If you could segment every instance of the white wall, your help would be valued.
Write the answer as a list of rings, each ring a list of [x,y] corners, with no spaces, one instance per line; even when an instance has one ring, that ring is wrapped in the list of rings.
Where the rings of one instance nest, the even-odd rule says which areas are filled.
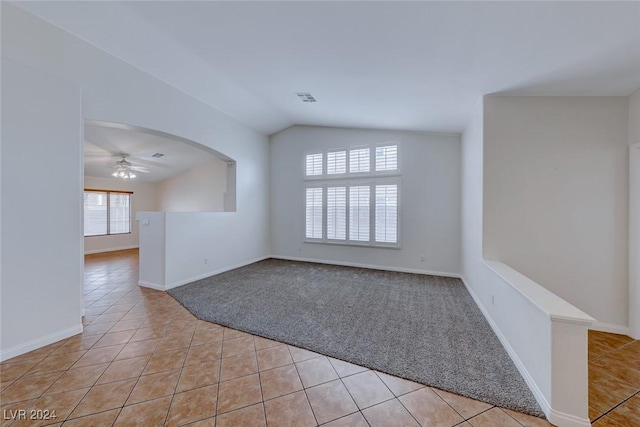
[[[130,234],[124,234],[104,236],[89,236],[84,238],[84,250],[85,254],[104,252],[138,247],[139,243],[139,225],[135,218],[136,213],[140,211],[149,211],[154,210],[157,205],[156,184],[146,182],[115,179],[90,177],[84,176],[84,188],[93,189],[111,190],[132,191],[131,202],[132,228]]]
[[[299,258],[320,261],[325,261],[448,274],[459,274],[460,243],[460,140],[458,136],[437,134],[302,126],[295,126],[271,136],[271,251],[274,256]],[[361,144],[372,144],[398,141],[401,173],[400,202],[400,234],[401,249],[355,247],[351,246],[304,243],[304,156],[311,150],[323,150]],[[426,261],[420,262],[423,255]]]
[[[219,159],[214,159],[210,161],[164,180],[158,183],[158,199],[157,210],[168,212],[217,212],[224,211],[224,196],[227,189],[227,163]]]
[[[485,197],[487,166],[485,159],[485,102],[479,102],[469,123],[462,136],[461,170],[462,180],[462,208],[461,259],[463,280],[467,288],[510,355],[550,421],[559,426],[576,426],[589,425],[587,409],[587,359],[586,328],[592,319],[526,277],[501,262],[485,260],[483,256],[483,215],[487,201]]]
[[[629,145],[636,144],[640,144],[640,89],[629,96],[629,114],[628,118],[629,132]]]
[[[3,103],[5,96],[5,88],[15,88],[16,94],[30,86],[15,73],[4,78],[5,57],[37,71],[56,76],[70,83],[64,86],[50,81],[42,90],[50,91],[62,100],[75,95],[82,87],[82,112],[71,109],[77,123],[65,125],[64,131],[77,136],[83,118],[127,124],[157,130],[196,141],[226,155],[236,161],[237,209],[226,222],[221,240],[205,242],[196,248],[185,239],[175,241],[183,256],[201,260],[205,255],[201,252],[217,255],[228,262],[235,264],[266,256],[269,250],[269,186],[269,146],[267,137],[242,125],[215,109],[179,91],[100,50],[6,2],[2,2]],[[27,341],[31,335],[46,334],[51,327],[49,316],[44,312],[29,309],[30,322],[36,330],[22,324],[17,316],[6,315],[16,339],[3,345],[18,345]],[[81,164],[80,159],[71,171],[77,173],[75,179],[64,174],[60,180],[48,180],[38,176],[38,185],[45,189],[54,184],[56,189],[67,188],[78,196],[81,192]],[[23,244],[31,248],[43,247],[53,248],[60,254],[60,242],[57,234],[53,236],[45,234],[23,238]],[[212,216],[180,217],[188,223],[183,226],[192,232],[216,226],[218,219]],[[79,138],[58,139],[54,153],[73,152],[75,156],[80,156]],[[82,245],[80,207],[75,215],[69,217],[76,229],[67,235],[76,240],[78,252]],[[45,295],[49,292],[50,280],[35,281],[29,295]],[[15,257],[17,265],[33,270],[33,253],[21,253]],[[75,264],[65,258],[65,262],[56,263],[55,269],[73,271]],[[15,125],[25,132],[41,128],[32,123],[23,121]],[[7,292],[23,283],[7,283]],[[54,165],[57,172],[63,163],[50,163],[47,158],[47,165]],[[233,242],[234,250],[226,255],[228,243]],[[80,291],[78,297],[69,304],[80,305]],[[43,268],[42,272],[49,278],[52,273]],[[78,287],[80,277],[71,283]],[[25,143],[25,149],[32,153],[31,147]]]
[[[2,174],[1,255],[1,326],[0,361],[81,332],[82,258],[81,220],[82,208],[82,122],[80,112],[80,92],[77,87],[45,72],[24,66],[5,57],[3,51],[2,62]],[[5,40],[3,8],[2,47]]]
[[[490,96],[484,99],[484,254],[486,258],[498,260],[514,268],[597,319],[600,327],[624,333],[627,325],[627,274],[628,204],[628,116],[626,98],[560,97],[512,97]]]
[[[640,263],[637,258],[640,251],[640,131],[640,89],[629,96],[629,114],[628,118],[630,154],[629,199],[629,320],[630,336],[640,340]]]
[[[481,262],[482,258],[483,186],[483,103],[481,99],[476,106],[470,121],[462,135],[461,152],[461,270],[462,276],[468,278],[479,277],[484,270]],[[467,284],[472,287],[485,305],[489,305],[491,294],[482,292],[474,280]]]
[[[523,295],[489,269],[484,262],[482,253],[483,231],[483,194],[484,166],[483,162],[484,128],[484,103],[479,102],[469,123],[462,136],[462,276],[470,292],[500,337],[507,341],[505,347],[510,347],[526,369],[530,377],[544,396],[551,396],[550,365],[550,330],[546,314],[536,309]]]
[[[166,272],[165,265],[166,265],[165,212],[137,212],[136,219],[140,226],[140,246],[144,249],[140,251],[139,258],[139,284],[148,287],[159,290],[166,290],[165,282]]]

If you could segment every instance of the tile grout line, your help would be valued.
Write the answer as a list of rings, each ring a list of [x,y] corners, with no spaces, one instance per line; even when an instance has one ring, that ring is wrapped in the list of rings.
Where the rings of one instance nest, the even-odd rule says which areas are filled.
[[[222,361],[223,357],[224,345],[225,340],[224,337],[226,333],[226,328],[223,327],[222,332],[222,341],[220,347],[220,358],[218,366],[218,377],[216,395],[216,402],[214,412],[214,424],[217,425],[218,415],[219,398],[220,394],[222,371]]]
[[[366,418],[362,410],[356,402],[351,392],[346,385],[343,380],[343,378],[345,378],[359,374],[360,372],[344,376],[344,377],[340,376],[335,368],[329,357],[329,362],[336,372],[341,383],[346,390],[358,410],[357,412],[361,414],[362,417],[369,426],[371,426],[369,422]],[[366,371],[361,371],[364,372],[368,372]],[[351,362],[347,362],[345,363],[349,363]]]
[[[313,410],[313,408],[306,392],[306,388],[303,382],[299,372],[298,367],[295,361],[294,360],[293,355],[291,352],[289,345],[286,345],[287,350],[290,356],[299,379],[302,386],[302,390],[304,394],[310,409],[315,421],[315,425],[318,426],[319,424],[316,416]],[[289,394],[292,394],[296,392],[293,392]]]
[[[611,413],[619,407],[628,401],[636,397],[636,396],[640,396],[640,391],[638,391],[622,401],[615,405],[615,406],[591,421],[592,424],[603,418],[607,415]]]
[[[394,399],[398,401],[398,402],[416,422],[420,427],[422,425],[414,415],[395,394],[386,383],[380,376],[376,370],[373,371],[375,375],[384,385],[389,391],[394,398]],[[438,394],[432,391],[439,398],[444,401]]]
[[[265,426],[267,426],[266,409],[264,405],[264,396],[262,388],[262,384],[260,372],[260,368],[257,355],[257,351],[258,351],[255,346],[255,337],[254,335],[253,342],[254,352],[254,356],[256,360],[256,365],[258,372],[257,371],[258,377],[258,382],[260,390],[260,405],[262,406],[264,421],[265,419]],[[216,419],[216,423],[217,425],[217,421]]]
[[[109,368],[113,363],[116,360],[117,354],[112,361],[110,361],[108,365],[99,377],[95,381],[93,384],[74,408],[68,415],[64,421],[65,422],[71,418],[69,418],[82,402],[90,392],[99,380]],[[117,420],[121,412],[123,407],[125,406],[127,401],[131,395],[140,378],[138,375],[138,378],[124,401],[122,406],[119,409],[118,413],[114,419],[111,425],[113,426]],[[107,332],[102,335],[102,337],[97,340],[89,349],[85,351],[85,355],[90,349],[93,349],[96,344],[105,336],[111,328]],[[109,306],[112,307],[117,304],[114,303]],[[115,408],[111,409],[103,411],[104,412],[110,410],[117,409]],[[106,385],[117,381],[112,381]],[[86,365],[89,366],[96,366],[94,365]],[[118,354],[123,350],[121,349]],[[125,313],[127,313],[131,310],[129,310]],[[75,363],[71,366],[75,366]],[[86,414],[88,415],[92,415],[94,414]],[[81,418],[80,416],[76,418]],[[124,350],[124,347],[126,344],[123,347]],[[104,347],[99,347],[102,348]]]

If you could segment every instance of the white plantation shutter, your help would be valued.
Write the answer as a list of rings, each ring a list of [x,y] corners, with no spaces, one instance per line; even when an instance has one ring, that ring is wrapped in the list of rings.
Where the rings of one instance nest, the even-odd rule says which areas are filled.
[[[349,151],[349,173],[370,172],[370,148],[364,148],[362,149],[354,149]]]
[[[346,240],[346,187],[329,187],[327,190],[327,238],[335,240]]]
[[[376,171],[384,171],[397,170],[398,166],[397,145],[391,145],[389,146],[376,147],[375,151],[376,153],[375,163],[375,167]]]
[[[369,221],[370,213],[370,186],[351,186],[349,190],[349,240],[356,241],[369,241],[370,225]]]
[[[306,176],[317,176],[323,174],[323,153],[318,153],[316,154],[310,154],[306,156]]]
[[[353,242],[365,246],[376,246],[399,247],[399,178],[395,178],[399,167],[398,152],[399,144],[388,143],[384,145],[359,145],[353,148],[335,149],[305,155],[305,179],[307,187],[305,191],[305,238],[315,242],[332,243],[336,244]]]
[[[381,243],[397,243],[398,239],[398,192],[397,185],[376,185],[375,190],[375,241]]]
[[[333,152],[327,152],[327,174],[342,174],[346,173],[346,151],[337,151]]]
[[[323,239],[322,216],[322,203],[323,196],[322,198],[323,188],[306,188],[306,215],[305,234],[306,238],[319,239]]]

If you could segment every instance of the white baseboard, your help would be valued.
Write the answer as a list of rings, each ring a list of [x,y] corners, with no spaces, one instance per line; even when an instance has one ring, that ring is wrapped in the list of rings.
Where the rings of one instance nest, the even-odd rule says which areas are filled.
[[[143,281],[138,282],[139,285],[153,289],[164,291],[212,276],[270,258],[295,261],[345,266],[401,272],[419,274],[439,276],[457,278],[461,278],[460,274],[455,273],[405,268],[358,263],[345,262],[325,260],[312,259],[296,257],[290,257],[275,255],[269,255],[234,265],[211,271],[195,276],[177,281],[167,285],[162,285],[155,283]]]
[[[307,258],[273,255],[269,257],[271,258],[285,260],[306,262],[324,264],[354,267],[399,272],[419,274],[457,278],[461,278],[460,273],[455,273],[435,271],[398,267],[348,262]]]
[[[630,335],[630,330],[628,326],[613,324],[600,322],[596,322],[590,325],[589,329],[599,331],[613,333],[617,334]]]
[[[138,245],[134,245],[132,246],[128,246],[118,247],[108,248],[93,250],[85,251],[84,254],[87,255],[100,253],[104,253],[117,251],[133,249],[138,249],[139,247]]]
[[[37,338],[1,351],[0,352],[0,362],[4,361],[28,352],[45,346],[70,337],[77,334],[82,333],[83,329],[82,323],[63,330],[52,333],[43,337]]]
[[[548,421],[552,424],[561,427],[590,427],[591,423],[589,419],[578,417],[552,409],[548,417]]]
[[[164,290],[168,290],[186,284],[199,280],[222,273],[231,270],[249,265],[272,257],[268,256],[264,256],[255,259],[244,262],[234,265],[215,270],[195,276],[190,278],[184,279],[177,281],[165,286]]]
[[[155,290],[164,291],[166,290],[164,285],[162,285],[150,282],[139,280],[137,285],[153,289]]]
[[[553,409],[543,394],[541,390],[520,359],[517,354],[490,315],[473,290],[468,284],[465,278],[462,275],[461,279],[472,298],[481,311],[483,315],[500,341],[533,394],[536,400],[547,417],[548,421],[557,426],[564,427],[587,427],[591,426],[590,420],[585,418],[578,417]]]
[[[510,344],[473,290],[468,284],[465,278],[461,276],[461,279],[472,298],[481,311],[483,315],[500,341],[525,381],[534,395],[536,400],[547,417],[549,417],[551,413],[551,407],[538,386],[527,370],[515,351]]]

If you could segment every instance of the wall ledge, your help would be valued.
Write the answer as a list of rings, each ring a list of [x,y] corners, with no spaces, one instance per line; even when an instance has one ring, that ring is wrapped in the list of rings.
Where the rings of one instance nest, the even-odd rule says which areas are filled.
[[[501,342],[532,392],[538,403],[550,422],[561,427],[579,427],[591,425],[587,415],[588,404],[587,399],[587,329],[595,322],[593,318],[507,265],[496,261],[481,259],[482,264],[507,286],[515,290],[522,300],[527,302],[547,320],[550,333],[549,354],[539,356],[548,359],[550,364],[546,373],[533,375],[527,370],[535,367],[535,363],[528,365],[519,357],[519,352],[527,350],[514,348],[509,340],[478,297],[468,281],[463,277],[465,286]],[[584,359],[584,369],[580,369],[576,362]],[[543,388],[548,378],[550,389]]]
[[[552,320],[556,321],[587,325],[593,324],[596,320],[590,316],[519,272],[505,264],[495,261],[483,259],[481,262],[508,284],[520,293],[536,307],[540,310],[548,315]]]

